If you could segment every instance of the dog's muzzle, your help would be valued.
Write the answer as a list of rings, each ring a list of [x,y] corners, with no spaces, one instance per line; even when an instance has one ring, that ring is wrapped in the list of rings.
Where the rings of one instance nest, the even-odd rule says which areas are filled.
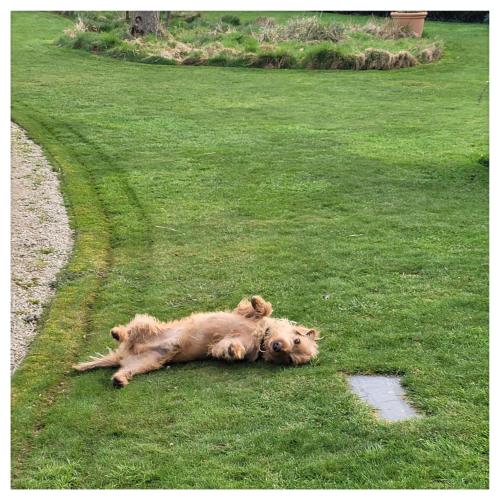
[[[276,341],[272,343],[272,348],[274,352],[280,352],[282,350],[282,346],[281,342],[277,341]]]

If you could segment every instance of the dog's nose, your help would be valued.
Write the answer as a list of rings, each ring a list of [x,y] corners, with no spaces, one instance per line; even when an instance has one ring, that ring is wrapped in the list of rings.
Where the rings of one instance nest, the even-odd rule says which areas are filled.
[[[278,352],[280,352],[282,347],[282,346],[281,342],[277,341],[276,341],[272,343],[272,345],[273,351]]]
[[[111,330],[111,335],[115,340],[119,340],[119,336],[117,331],[114,329]]]

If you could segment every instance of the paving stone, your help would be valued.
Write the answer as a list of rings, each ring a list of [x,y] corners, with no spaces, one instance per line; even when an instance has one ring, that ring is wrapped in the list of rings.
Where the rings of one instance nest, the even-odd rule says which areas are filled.
[[[383,376],[357,375],[348,377],[349,383],[353,392],[370,405],[375,408],[380,419],[391,421],[395,421],[404,420],[421,416],[416,411],[404,398],[405,393],[400,381],[400,377],[394,376]]]

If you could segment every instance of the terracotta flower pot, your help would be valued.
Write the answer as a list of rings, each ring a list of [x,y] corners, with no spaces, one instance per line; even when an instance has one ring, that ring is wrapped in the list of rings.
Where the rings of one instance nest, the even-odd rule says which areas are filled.
[[[426,10],[421,12],[391,12],[390,14],[397,26],[404,27],[408,27],[417,37],[421,37],[423,30],[424,26],[424,22],[427,15]]]

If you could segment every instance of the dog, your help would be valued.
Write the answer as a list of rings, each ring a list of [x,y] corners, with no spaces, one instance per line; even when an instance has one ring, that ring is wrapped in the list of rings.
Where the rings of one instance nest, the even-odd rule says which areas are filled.
[[[108,354],[73,366],[77,371],[82,372],[101,367],[120,367],[112,377],[112,382],[115,387],[125,387],[135,375],[159,369],[168,364],[212,358],[231,362],[245,360],[253,362],[260,357],[269,362],[288,365],[298,365],[307,363],[318,354],[317,342],[319,338],[317,330],[298,325],[286,319],[271,318],[272,305],[259,296],[253,296],[251,300],[243,299],[233,311],[201,313],[194,313],[188,317],[168,322],[162,322],[146,314],[138,314],[125,326],[121,325],[111,328],[111,336],[120,344],[116,350],[110,350]]]

